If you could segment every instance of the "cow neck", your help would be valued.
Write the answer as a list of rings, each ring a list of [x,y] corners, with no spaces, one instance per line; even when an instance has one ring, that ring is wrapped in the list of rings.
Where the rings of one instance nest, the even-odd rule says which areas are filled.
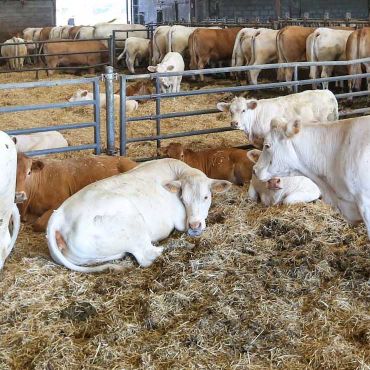
[[[264,109],[259,109],[260,107],[258,104],[257,107],[255,109],[251,110],[252,115],[253,113],[253,119],[252,117],[250,121],[249,134],[249,140],[250,144],[253,144],[254,140],[253,126],[257,126],[261,127],[261,122],[265,121],[263,116]],[[259,104],[263,103],[262,100]]]
[[[299,167],[300,165],[299,171],[310,178],[313,175],[321,179],[326,179],[328,176],[328,171],[330,164],[335,162],[337,154],[343,139],[343,133],[340,125],[331,124],[331,125],[320,124],[318,125],[309,125],[301,127],[301,132],[291,139],[293,147],[298,159]],[[315,150],[307,143],[313,143],[320,150]]]

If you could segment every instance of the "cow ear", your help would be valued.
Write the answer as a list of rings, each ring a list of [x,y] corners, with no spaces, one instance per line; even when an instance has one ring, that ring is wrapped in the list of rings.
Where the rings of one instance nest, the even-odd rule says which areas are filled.
[[[174,181],[173,181],[166,183],[163,185],[165,189],[172,193],[178,193],[181,189],[181,182],[176,180]]]
[[[247,108],[253,110],[256,108],[258,103],[257,100],[252,100],[247,103]]]
[[[171,71],[175,68],[174,67],[173,65],[169,65],[168,67],[167,65],[167,71]]]
[[[11,138],[14,143],[17,144],[17,140],[16,136],[12,136]]]
[[[298,120],[294,120],[296,121],[290,122],[286,125],[285,131],[285,135],[288,137],[286,138],[291,138],[295,135],[298,134],[301,128],[301,122]]]
[[[157,67],[155,66],[149,66],[147,67],[148,71],[152,72],[156,72],[157,71]]]
[[[247,152],[247,156],[250,161],[254,163],[258,163],[257,162],[261,154],[261,151],[257,149],[254,149]]]
[[[287,127],[287,121],[282,117],[276,117],[271,120],[270,129],[272,130],[276,130],[285,131]]]
[[[88,92],[87,90],[82,90],[81,95],[83,97],[87,96]]]
[[[44,162],[43,162],[40,160],[35,160],[32,162],[31,171],[39,171],[43,169],[44,167]]]
[[[231,188],[232,183],[226,180],[212,180],[211,185],[211,191],[215,193],[221,193],[225,192]]]
[[[219,102],[221,103],[217,103],[217,109],[224,112],[229,112],[231,103]]]

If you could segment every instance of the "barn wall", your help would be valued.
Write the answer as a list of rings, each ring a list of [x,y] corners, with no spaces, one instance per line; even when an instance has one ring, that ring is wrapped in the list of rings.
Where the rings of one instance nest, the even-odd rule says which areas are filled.
[[[51,26],[55,25],[55,0],[25,0],[23,6],[20,0],[8,0],[6,1],[1,1],[0,8],[0,42],[3,42],[15,33],[20,31],[27,27],[38,27]]]

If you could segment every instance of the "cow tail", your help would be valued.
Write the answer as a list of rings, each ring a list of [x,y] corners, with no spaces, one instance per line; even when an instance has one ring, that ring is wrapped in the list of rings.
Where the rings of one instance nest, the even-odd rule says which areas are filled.
[[[157,51],[157,55],[160,56],[159,44],[158,46],[157,42],[156,31],[153,36],[152,47],[152,57],[153,59],[154,51],[154,47],[155,47]],[[162,61],[158,59],[158,63],[159,63]]]
[[[238,32],[234,45],[232,56],[231,65],[233,67],[237,66],[236,64],[237,54],[240,52],[241,48],[241,41],[243,32],[242,30]]]
[[[74,40],[78,39],[80,34],[81,29],[79,29],[76,33],[74,37]]]
[[[14,247],[19,233],[20,227],[20,216],[19,211],[16,204],[14,204],[13,207],[12,211],[13,229],[11,240],[7,249],[7,256],[9,255]]]
[[[283,52],[280,38],[282,37],[282,32],[283,34],[284,29],[282,29],[277,33],[276,40],[276,46],[278,57],[278,63],[284,63],[286,62]],[[283,67],[279,68],[277,72],[278,80],[284,80],[283,75],[284,71]]]
[[[315,51],[316,49],[316,41],[320,34],[318,31],[313,38],[313,39],[310,46],[311,46],[311,48],[310,52],[312,61],[314,62],[318,61],[317,55]],[[311,78],[316,78],[317,76],[317,66],[311,66],[310,68],[314,73],[314,77]]]
[[[64,217],[60,211],[54,211],[48,223],[47,232],[47,240],[50,253],[54,261],[74,271],[81,272],[89,273],[94,272],[100,272],[104,271],[108,269],[122,269],[122,267],[118,265],[107,263],[97,266],[82,266],[76,265],[66,258],[62,253],[61,248],[68,248],[67,242],[62,234],[59,230],[64,222]],[[57,240],[58,237],[59,243]]]
[[[194,32],[190,35],[189,40],[189,44],[190,62],[190,69],[197,69],[198,63],[197,55],[196,50],[196,33]]]
[[[171,52],[172,50],[172,35],[173,27],[171,27],[168,33],[168,39],[167,52]]]
[[[249,63],[249,65],[251,65],[255,62],[255,58],[256,54],[255,47],[256,38],[259,34],[260,36],[260,31],[258,31],[252,36],[251,41],[251,59]]]

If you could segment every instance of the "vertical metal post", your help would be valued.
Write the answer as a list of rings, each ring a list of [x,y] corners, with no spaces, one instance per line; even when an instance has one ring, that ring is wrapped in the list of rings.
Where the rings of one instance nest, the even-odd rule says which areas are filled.
[[[110,66],[114,66],[115,58],[115,43],[112,35],[110,35],[108,40],[109,58],[109,64]]]
[[[158,116],[156,119],[156,135],[160,135],[161,131],[161,120]],[[160,115],[161,111],[160,104],[161,101],[160,100],[161,98],[157,96],[156,99],[156,114],[157,116]],[[156,75],[156,84],[155,82],[156,89],[156,93],[157,95],[161,93],[160,85],[160,81],[158,77]],[[161,144],[160,139],[158,139],[156,140],[157,144],[157,149],[159,149]],[[157,150],[157,154],[158,156],[158,152]]]
[[[106,124],[107,146],[107,155],[115,155],[115,132],[114,130],[115,126],[114,103],[114,88],[113,83],[114,75],[112,66],[105,66],[105,73],[104,77],[105,79],[106,101]]]
[[[126,79],[126,75],[121,75],[120,78],[120,155],[122,156],[126,155],[126,135],[127,131],[126,112],[126,87],[127,83]]]
[[[298,67],[297,64],[294,68],[294,81],[298,81]],[[294,87],[294,92],[297,93],[298,91],[298,84],[295,84]]]
[[[100,128],[100,91],[99,80],[97,79],[93,81],[93,87],[94,109],[94,120],[95,124],[94,129],[94,141],[96,145],[95,152],[97,155],[101,153],[101,149]]]

